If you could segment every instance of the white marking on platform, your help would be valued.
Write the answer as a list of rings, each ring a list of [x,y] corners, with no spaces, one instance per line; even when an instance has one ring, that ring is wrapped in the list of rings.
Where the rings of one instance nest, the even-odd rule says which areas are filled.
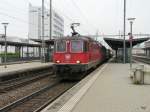
[[[63,107],[62,105],[62,109],[61,107],[59,111],[56,112],[70,112],[75,106],[82,97],[88,90],[93,84],[96,80],[100,74],[101,74],[108,64],[105,64],[102,68],[102,69],[98,71],[98,73],[91,78],[92,79],[88,81],[75,95],[67,102],[66,103]]]

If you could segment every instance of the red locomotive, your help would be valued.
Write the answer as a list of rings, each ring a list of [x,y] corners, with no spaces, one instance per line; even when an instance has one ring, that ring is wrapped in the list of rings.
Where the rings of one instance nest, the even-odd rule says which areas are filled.
[[[106,48],[99,43],[99,42],[89,37],[77,35],[79,34],[74,30],[74,26],[72,25],[71,27],[73,31],[72,36],[73,37],[67,37],[56,39],[54,43],[54,47],[53,60],[56,74],[61,78],[64,79],[70,79],[72,80],[77,79],[81,79],[84,75],[83,73],[81,76],[81,72],[84,73],[89,70],[89,69],[94,68],[99,64],[106,60],[107,56],[107,52]]]
[[[91,38],[87,37],[83,37],[79,36],[81,37],[68,37],[62,38],[55,40],[55,48],[53,57],[53,61],[55,64],[55,69],[57,74],[63,79],[79,79],[82,77],[80,73],[79,75],[78,72],[85,72],[90,69],[95,67],[106,59],[106,50],[104,46],[103,46],[99,43]],[[65,73],[66,72],[68,73]]]

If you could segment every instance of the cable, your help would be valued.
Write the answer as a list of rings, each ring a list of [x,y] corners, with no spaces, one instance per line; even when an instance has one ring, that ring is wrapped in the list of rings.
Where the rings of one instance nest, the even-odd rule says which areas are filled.
[[[29,4],[31,2],[28,0],[22,0],[25,2]]]
[[[38,26],[32,23],[30,23],[27,21],[13,16],[11,16],[5,13],[0,12],[0,15],[6,16],[13,19],[17,20],[23,23],[30,24],[38,27]],[[37,29],[38,29],[38,28],[37,27]]]
[[[6,1],[2,1],[0,2],[6,5],[7,5],[8,8],[8,5],[12,7],[14,9],[12,10],[17,9],[15,11],[17,12],[21,12],[25,14],[29,14],[26,12],[25,11],[25,10],[12,4],[13,3],[8,2],[5,0]]]
[[[92,26],[96,31],[98,29],[94,27],[93,24],[89,23],[88,19],[86,17],[83,13],[80,8],[76,3],[74,0],[71,0],[73,5],[74,6],[75,6],[78,11],[79,11],[82,16],[86,21],[86,22]]]
[[[89,34],[89,31],[86,30],[84,27],[80,27],[80,30],[86,32],[87,34]],[[80,22],[82,24],[82,26],[87,25],[87,23],[85,22],[85,19],[83,19],[83,18],[85,18],[84,14],[82,13],[83,18],[82,19],[83,19],[84,23],[82,24],[82,22]],[[70,6],[70,4],[68,4],[68,2],[66,0],[63,1],[66,2],[65,5],[68,4],[66,7]],[[78,6],[74,7],[78,9]],[[73,24],[75,21],[72,21]],[[74,6],[74,3],[73,3],[73,6]],[[86,21],[89,21],[86,19]],[[91,27],[92,25],[90,25]],[[83,25],[83,24],[85,24]],[[81,12],[81,11],[80,11]],[[89,22],[88,23],[89,23]]]
[[[62,11],[61,11],[57,9],[54,10],[56,10],[61,13],[63,17],[64,17],[70,21],[73,22],[73,20],[67,15],[63,12],[62,14]],[[47,2],[46,0],[46,4],[49,6],[48,0]],[[53,9],[55,8],[51,8]]]
[[[4,9],[1,7],[0,6],[0,11],[2,11],[7,12],[5,11],[9,12],[13,10],[9,9],[11,10],[5,9]],[[23,13],[22,13],[18,11],[14,11],[12,12],[17,14],[21,15],[19,14],[25,15],[27,14]]]
[[[7,14],[6,13],[0,12],[1,15],[6,16],[21,21],[21,22],[28,23],[28,21],[27,20],[24,20],[17,17],[11,16]],[[3,3],[7,4],[8,5],[8,4],[13,7],[14,10],[14,7],[17,7],[12,4],[10,4],[9,2],[6,1],[4,2],[3,0]],[[19,13],[24,15],[28,15],[28,12],[27,13]],[[20,12],[22,10],[22,8],[16,8],[19,9]],[[29,24],[35,25],[35,24],[29,23]],[[26,1],[26,0],[23,0]],[[24,9],[23,10],[24,11]],[[29,0],[28,1],[29,1]],[[8,11],[8,10],[7,10]],[[18,11],[18,10],[17,11]]]
[[[70,28],[71,23],[74,23],[74,20],[64,12],[61,11],[55,8],[56,13],[57,12],[60,12],[62,17],[68,20],[70,24],[66,25],[67,23],[68,22],[64,21],[65,23],[65,27],[68,26]],[[45,2],[47,6],[49,6],[49,2],[47,1]],[[83,30],[86,32],[88,31]],[[64,2],[68,3],[65,1],[64,1]],[[84,29],[82,28],[81,28],[82,30]],[[62,7],[61,6],[61,8],[62,8]],[[53,9],[54,9],[54,8],[53,7]]]

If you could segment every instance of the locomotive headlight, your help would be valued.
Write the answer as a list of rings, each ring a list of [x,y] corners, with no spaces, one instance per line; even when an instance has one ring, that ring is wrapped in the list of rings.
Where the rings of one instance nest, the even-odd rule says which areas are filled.
[[[60,63],[59,59],[58,61],[57,59],[56,63]]]
[[[81,63],[78,59],[76,62],[77,64]]]

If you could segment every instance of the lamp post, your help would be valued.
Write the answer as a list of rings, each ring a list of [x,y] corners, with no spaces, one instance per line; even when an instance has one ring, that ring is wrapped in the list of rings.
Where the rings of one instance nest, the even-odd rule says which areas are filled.
[[[49,19],[50,21],[50,32],[49,30],[50,36],[50,41],[52,38],[52,0],[50,0],[50,15]]]
[[[49,31],[50,41],[52,38],[52,11],[53,13],[52,8],[52,0],[50,0],[50,5],[49,3],[50,7],[49,5],[50,9],[49,12],[50,18],[49,16],[50,27]],[[49,45],[50,53],[50,62],[52,59],[52,50],[51,45]]]
[[[128,19],[130,23],[130,31],[129,35],[130,45],[130,71],[132,68],[132,41],[133,37],[132,33],[132,29],[133,21],[137,18],[128,18]]]
[[[125,40],[126,30],[126,0],[124,0],[124,23],[123,27],[124,31],[123,36],[123,62],[125,65],[126,61],[126,44]]]
[[[6,60],[7,62],[7,44],[6,35],[7,25],[10,23],[1,23],[4,25],[5,35],[4,34],[5,40],[5,52],[4,63],[4,67],[7,68],[6,62],[7,64]]]
[[[41,62],[45,62],[45,42],[44,35],[45,37],[44,30],[44,0],[42,0],[42,47],[41,45],[42,49],[41,55],[42,53],[41,58]]]

